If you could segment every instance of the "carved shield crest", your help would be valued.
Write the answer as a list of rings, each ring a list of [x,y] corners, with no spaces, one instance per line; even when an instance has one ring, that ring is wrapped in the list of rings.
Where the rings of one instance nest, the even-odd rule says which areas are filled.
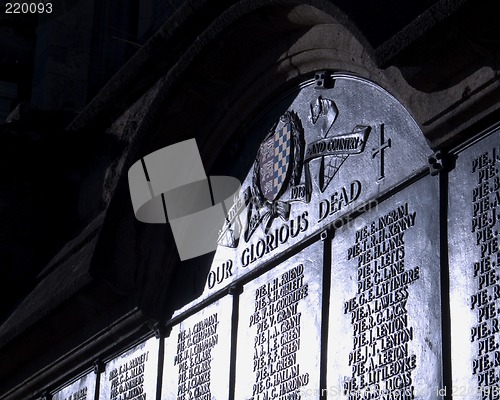
[[[261,144],[259,155],[259,173],[260,177],[259,184],[263,196],[270,201],[275,200],[282,192],[286,187],[290,172],[291,166],[292,141],[291,124],[287,123],[279,130],[278,130]]]

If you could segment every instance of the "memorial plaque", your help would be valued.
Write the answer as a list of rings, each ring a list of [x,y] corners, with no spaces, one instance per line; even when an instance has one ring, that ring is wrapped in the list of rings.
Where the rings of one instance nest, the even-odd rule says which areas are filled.
[[[96,380],[96,374],[92,371],[82,377],[67,385],[63,388],[57,391],[52,394],[52,400],[94,400],[95,396]]]
[[[327,393],[334,398],[354,400],[369,399],[437,399],[442,388],[442,356],[439,239],[438,177],[427,176],[389,198],[337,231],[332,242],[332,264],[328,356]]]
[[[333,74],[330,78],[331,84],[319,90],[311,80],[289,95],[263,117],[246,138],[261,138],[254,164],[242,185],[239,197],[228,214],[227,221],[220,234],[219,243],[212,266],[207,278],[204,292],[196,302],[226,288],[240,278],[274,259],[285,251],[324,229],[328,225],[360,207],[380,194],[425,169],[431,152],[418,126],[401,104],[388,93],[373,83],[353,76]]]
[[[174,327],[165,342],[164,370],[163,374],[162,399],[192,400],[223,400],[229,398],[230,355],[231,345],[232,296],[226,296],[186,319]]]
[[[464,396],[468,399],[500,399],[500,254],[498,234],[500,228],[500,131],[497,130],[477,143],[473,144],[458,154],[455,169],[450,172],[449,219],[449,245],[452,366],[453,391],[455,396]]]
[[[159,340],[155,338],[151,338],[106,363],[105,371],[101,374],[100,383],[100,392],[99,399],[114,400],[156,400],[156,391],[158,372],[158,362]]]
[[[319,384],[321,337],[320,339],[322,304],[321,295],[322,291],[323,243],[319,242],[310,246],[281,264],[244,286],[244,290],[240,297],[237,347],[236,362],[236,378],[235,399],[250,399],[254,400],[275,399],[299,399],[302,392],[306,390],[319,390]]]

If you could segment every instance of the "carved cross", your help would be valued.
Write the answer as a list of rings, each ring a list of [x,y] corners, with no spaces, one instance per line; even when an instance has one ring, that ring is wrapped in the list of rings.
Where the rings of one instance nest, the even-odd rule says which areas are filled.
[[[372,158],[375,158],[380,152],[380,172],[379,176],[377,180],[381,180],[385,178],[384,164],[385,158],[385,154],[384,154],[386,149],[391,147],[391,141],[390,137],[387,141],[384,142],[384,124],[380,124],[380,143],[379,147],[373,148],[372,151]]]

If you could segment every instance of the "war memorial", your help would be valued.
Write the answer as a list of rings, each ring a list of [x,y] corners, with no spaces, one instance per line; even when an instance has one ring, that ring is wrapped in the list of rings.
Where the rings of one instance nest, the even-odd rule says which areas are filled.
[[[337,1],[206,1],[183,1],[178,10],[65,128],[68,135],[92,133],[110,139],[95,150],[103,154],[81,181],[86,193],[99,193],[104,203],[91,221],[44,266],[35,285],[0,326],[0,400],[300,400],[319,399],[370,400],[500,399],[500,245],[500,147],[498,62],[500,40],[492,19],[496,7],[464,1],[428,1],[418,9],[397,12],[385,2],[373,2],[381,17]],[[153,196],[159,175],[148,161],[148,153],[194,138],[207,176],[232,176],[241,183],[225,209],[224,224],[216,230],[216,250],[198,254],[198,240],[186,235],[181,243],[190,256],[184,258],[162,194]],[[156,201],[165,223],[146,223],[137,218],[129,185],[137,179],[145,186],[144,202]],[[212,203],[225,202],[213,190]],[[189,168],[187,160],[178,163],[179,170]],[[139,159],[139,172],[128,173]]]

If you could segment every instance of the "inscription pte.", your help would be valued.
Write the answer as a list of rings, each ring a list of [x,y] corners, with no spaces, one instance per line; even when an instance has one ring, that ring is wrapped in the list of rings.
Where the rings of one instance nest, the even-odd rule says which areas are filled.
[[[114,400],[152,400],[156,399],[156,384],[158,365],[158,361],[159,339],[152,337],[134,347],[122,354],[106,362],[105,371],[100,375],[99,396],[100,399]],[[89,400],[93,397],[89,394]]]
[[[301,347],[300,342],[305,339],[301,336],[301,313],[298,309],[298,304],[308,296],[308,285],[304,280],[304,264],[299,264],[287,272],[258,288],[255,292],[254,312],[249,319],[249,327],[257,326],[256,334],[254,338],[253,363],[254,380],[252,398],[254,400],[261,400],[273,398],[281,398],[297,396],[300,389],[309,383],[309,372],[301,372],[297,354]]]
[[[470,307],[476,314],[476,324],[471,327],[470,336],[471,342],[475,344],[476,353],[472,361],[472,372],[476,377],[481,398],[485,400],[491,398],[491,388],[497,387],[500,380],[500,341],[498,335],[500,331],[500,308],[498,304],[500,297],[500,277],[498,271],[500,263],[500,251],[498,239],[500,200],[500,176],[498,164],[500,160],[500,147],[487,151],[472,160],[471,172],[476,179],[476,184],[472,189],[472,209],[471,232],[474,237],[474,243],[480,251],[480,258],[474,261],[472,271],[475,284],[475,291],[470,297]]]
[[[177,400],[198,399],[212,399],[211,392],[212,350],[218,343],[219,338],[217,330],[218,326],[218,314],[214,313],[208,317],[198,322],[191,328],[183,329],[178,333],[177,344],[177,352],[173,364],[178,366],[178,377]]]
[[[350,315],[350,321],[353,328],[353,348],[349,355],[348,363],[353,375],[344,383],[344,393],[351,400],[380,398],[396,391],[400,399],[414,399],[414,389],[411,372],[417,367],[417,356],[410,351],[409,344],[413,341],[414,331],[408,316],[407,305],[410,285],[419,279],[420,270],[418,266],[411,268],[405,267],[405,232],[415,225],[416,212],[409,209],[407,202],[360,229],[355,233],[355,244],[348,249],[347,259],[357,259],[357,295],[344,303],[344,314]]]
[[[323,242],[315,242],[275,267],[252,280],[245,285],[239,298],[235,385],[235,399],[258,400],[307,398],[305,394],[319,391],[320,377],[322,286],[323,276],[322,272]]]
[[[232,296],[228,295],[208,305],[201,311],[186,318],[174,326],[165,341],[165,349],[161,400],[210,400],[214,399],[228,400],[230,395],[229,390],[230,382],[230,359],[232,336],[232,318],[233,300]]]
[[[113,400],[146,400],[147,396],[144,390],[144,382],[145,364],[148,359],[149,351],[147,351],[123,363],[110,371],[108,379],[110,382],[111,387],[109,400]]]

